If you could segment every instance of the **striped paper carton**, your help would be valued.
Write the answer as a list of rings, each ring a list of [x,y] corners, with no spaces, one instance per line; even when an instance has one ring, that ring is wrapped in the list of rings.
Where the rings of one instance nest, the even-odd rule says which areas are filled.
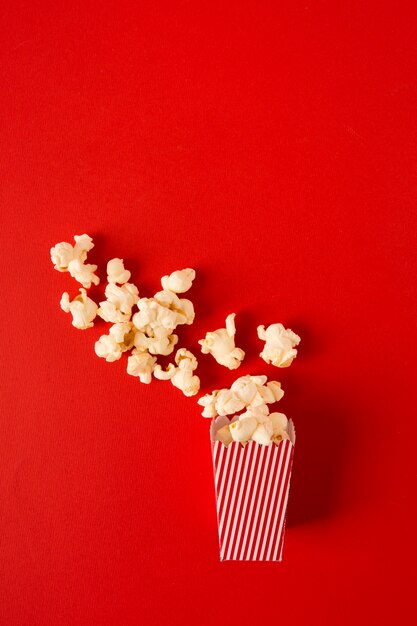
[[[286,513],[295,441],[295,432],[291,420],[289,424],[290,439],[268,446],[262,446],[252,441],[244,445],[234,442],[226,446],[219,441],[214,441],[214,432],[225,423],[223,417],[212,424],[212,447],[217,509],[220,556],[220,560],[282,561]]]

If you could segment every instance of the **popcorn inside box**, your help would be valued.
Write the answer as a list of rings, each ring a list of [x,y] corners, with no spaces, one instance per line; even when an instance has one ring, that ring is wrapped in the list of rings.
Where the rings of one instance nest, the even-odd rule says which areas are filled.
[[[211,420],[210,436],[212,449],[220,554],[220,560],[261,561],[282,561],[287,506],[295,442],[294,424],[285,414],[271,409],[284,395],[280,382],[268,379],[264,374],[239,376],[229,388],[222,388],[200,397],[196,402],[203,408],[202,415]],[[94,326],[97,315],[110,325],[108,332],[99,338],[94,347],[97,356],[111,363],[120,359],[128,352],[126,372],[147,385],[154,379],[169,381],[187,397],[197,396],[200,389],[197,357],[186,347],[179,347],[178,327],[192,324],[195,317],[193,302],[179,296],[191,289],[197,272],[190,268],[175,271],[162,277],[160,290],[152,297],[140,297],[138,287],[130,282],[131,274],[121,258],[110,259],[107,264],[105,299],[97,304],[87,293],[91,286],[100,284],[97,265],[87,264],[87,256],[94,246],[92,238],[85,234],[74,237],[75,245],[62,241],[49,250],[56,271],[67,272],[80,284],[79,295],[62,294],[60,304],[63,311],[71,314],[73,327],[84,331]],[[262,349],[259,356],[266,364],[281,368],[289,367],[296,356],[300,337],[279,322],[267,326],[259,325],[256,330]],[[199,342],[202,354],[214,359],[221,366],[231,370],[238,369],[245,357],[245,352],[236,345],[235,312],[227,316],[224,327],[208,332]],[[172,362],[164,369],[158,362],[158,356],[173,355]]]

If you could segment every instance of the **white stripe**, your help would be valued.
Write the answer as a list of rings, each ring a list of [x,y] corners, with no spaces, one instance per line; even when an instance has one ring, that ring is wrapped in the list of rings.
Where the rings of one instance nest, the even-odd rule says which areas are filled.
[[[236,476],[234,482],[234,486],[231,500],[229,510],[225,532],[223,544],[226,548],[228,545],[227,540],[231,521],[233,518],[233,509],[235,501],[237,488],[241,471],[242,462],[244,454],[244,448],[241,446],[239,446],[239,459],[237,471]],[[230,551],[230,547],[228,547],[228,555]]]
[[[270,492],[272,479],[274,475],[274,470],[276,461],[278,454],[278,449],[275,444],[271,444],[270,448],[273,448],[273,455],[272,464],[269,470],[269,478],[263,506],[259,528],[258,532],[253,556],[251,560],[256,560],[257,555],[260,541],[263,534],[263,530],[262,532],[265,517],[268,506]]]
[[[226,559],[230,559],[231,554],[234,544],[235,533],[241,505],[242,496],[244,491],[246,480],[246,476],[249,463],[250,453],[250,449],[246,449],[246,455],[245,464],[242,478],[239,492],[238,501],[236,507],[233,524],[229,541],[229,547]]]
[[[267,521],[264,533],[264,537],[261,551],[260,556],[260,560],[263,560],[264,553],[268,536],[269,529],[271,521],[273,511],[275,510],[273,505],[275,501],[276,494],[279,482],[279,478],[283,461],[285,456],[284,452],[282,448],[277,448],[279,456],[279,461],[278,466],[275,477],[273,491],[271,499],[271,505],[269,509]]]
[[[251,487],[253,476],[254,469],[256,464],[256,460],[258,455],[258,446],[254,441],[246,445],[253,447],[253,452],[250,472],[247,486],[245,495],[244,504],[240,521],[238,534],[232,559],[236,560],[238,549],[244,523],[246,518],[245,517],[246,511],[249,495],[251,491]]]
[[[267,458],[263,467],[261,484],[258,497],[256,508],[255,516],[252,528],[251,536],[247,553],[247,560],[254,560],[254,558],[249,559],[254,539],[259,512],[262,498],[263,498],[264,489],[268,468],[273,444],[268,446]]]
[[[237,442],[234,448],[234,453],[231,468],[228,476],[226,493],[220,522],[219,527],[219,534],[221,534],[225,518],[230,491],[233,478],[234,469],[236,461],[237,453],[240,448],[240,444]],[[225,540],[223,540],[222,545],[225,546]],[[230,514],[230,509],[229,511],[228,518]]]
[[[287,439],[282,445],[285,446],[284,453],[287,454],[282,478],[280,482],[280,490],[277,504],[274,519],[268,550],[266,557],[266,560],[270,560],[271,551],[272,551],[275,532],[278,519],[278,515],[280,510],[280,506],[285,479],[287,473],[288,465],[291,454],[288,448]]]
[[[265,446],[261,446],[261,452],[259,458],[258,466],[255,481],[254,488],[252,491],[251,496],[250,507],[248,515],[246,519],[246,525],[244,537],[240,554],[239,560],[243,560],[243,556],[245,552],[247,537],[249,530],[254,504],[255,499],[257,491],[257,487],[265,449]]]

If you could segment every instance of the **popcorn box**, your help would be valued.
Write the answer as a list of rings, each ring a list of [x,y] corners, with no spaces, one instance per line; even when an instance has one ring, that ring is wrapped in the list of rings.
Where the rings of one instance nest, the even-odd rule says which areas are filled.
[[[281,561],[283,547],[287,504],[295,443],[295,433],[293,424],[290,419],[288,431],[290,439],[264,446],[251,441],[244,445],[234,441],[226,447],[222,442],[216,441],[214,436],[217,429],[224,425],[224,420],[212,423],[211,437],[216,498],[220,555],[220,560],[273,561]]]

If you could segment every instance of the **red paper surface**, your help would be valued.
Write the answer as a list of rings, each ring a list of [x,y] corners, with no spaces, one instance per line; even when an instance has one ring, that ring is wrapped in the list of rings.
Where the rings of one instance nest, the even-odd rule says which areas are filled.
[[[1,201],[0,625],[218,625],[280,622],[301,625],[410,623],[414,612],[415,508],[416,169],[417,39],[416,2],[66,2],[15,1],[2,4],[0,45]],[[97,242],[90,256],[104,278],[104,262],[114,256],[124,257],[143,296],[158,290],[160,276],[179,267],[195,266],[198,277],[190,294],[198,312],[194,326],[181,329],[181,345],[198,352],[197,340],[222,324],[227,313],[237,311],[237,342],[248,354],[237,374],[264,373],[281,381],[286,392],[279,409],[295,420],[297,438],[283,563],[219,562],[208,421],[202,418],[196,403],[163,381],[146,386],[125,374],[126,360],[109,365],[95,356],[93,346],[106,324],[81,333],[58,307],[63,290],[76,294],[76,282],[51,268],[49,247],[85,231]],[[298,357],[291,368],[281,371],[260,361],[256,325],[281,321],[303,336]],[[230,384],[236,375],[200,354],[203,391]],[[104,284],[90,293],[100,298]]]

